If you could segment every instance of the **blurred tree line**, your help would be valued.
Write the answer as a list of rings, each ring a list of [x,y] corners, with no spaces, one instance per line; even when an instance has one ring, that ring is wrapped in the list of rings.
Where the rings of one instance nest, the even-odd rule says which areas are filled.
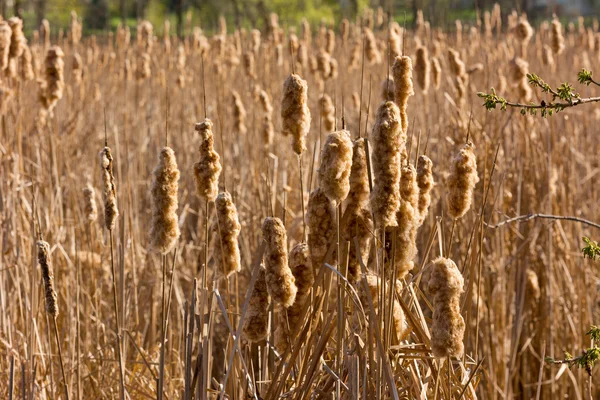
[[[393,17],[401,23],[406,19],[407,26],[411,26],[419,9],[423,10],[425,18],[434,26],[441,26],[452,29],[456,19],[475,21],[477,17],[477,10],[490,10],[495,2],[499,2],[506,14],[512,9],[528,12],[531,20],[537,16],[546,18],[554,12],[560,13],[562,3],[582,3],[581,12],[600,9],[600,0],[0,0],[0,9],[4,17],[17,15],[24,19],[26,33],[37,29],[43,19],[47,19],[53,27],[68,28],[71,10],[75,10],[84,22],[84,29],[87,33],[113,29],[120,23],[134,27],[138,19],[146,19],[153,23],[157,32],[161,32],[164,20],[169,19],[177,34],[183,34],[186,26],[200,26],[209,33],[217,29],[219,15],[225,16],[230,30],[236,27],[262,27],[267,25],[270,12],[278,13],[281,26],[297,25],[303,17],[314,25],[324,20],[334,24],[343,18],[354,19],[361,15],[366,7],[376,8],[381,7],[387,12],[393,11]]]

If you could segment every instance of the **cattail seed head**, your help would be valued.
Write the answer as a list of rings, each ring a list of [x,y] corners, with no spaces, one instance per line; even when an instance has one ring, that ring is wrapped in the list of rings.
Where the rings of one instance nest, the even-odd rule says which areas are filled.
[[[26,46],[27,41],[23,33],[23,22],[20,18],[16,17],[10,17],[7,22],[12,31],[9,50],[9,63],[8,67],[10,76],[15,78],[17,75],[17,69],[18,61],[22,54]]]
[[[10,27],[6,21],[2,21],[0,24],[0,69],[4,70],[8,68],[9,57],[12,31]]]
[[[58,102],[63,97],[64,85],[64,62],[63,60],[64,54],[61,48],[57,46],[53,46],[48,49],[45,61],[45,79],[41,87],[40,99],[44,107],[50,112],[52,111]]]
[[[431,68],[434,88],[439,89],[441,81],[441,75],[442,71],[440,62],[438,58],[434,57],[431,60]]]
[[[50,256],[50,247],[48,243],[42,240],[37,241],[38,255],[38,262],[40,266],[44,283],[46,311],[51,317],[56,318],[59,312],[57,302],[57,294],[54,288],[54,278],[52,264]]]
[[[396,215],[397,223],[397,228],[391,232],[396,235],[395,252],[392,258],[394,261],[397,279],[403,279],[414,266],[413,260],[417,253],[416,240],[418,217],[418,189],[416,177],[416,172],[413,166],[406,162],[401,168],[400,191],[401,199],[399,208]]]
[[[95,190],[93,186],[88,182],[84,188],[83,193],[85,202],[85,206],[84,208],[87,221],[92,222],[97,220],[98,214],[96,202],[95,197]]]
[[[419,189],[418,200],[418,226],[422,225],[427,215],[429,207],[431,203],[431,190],[433,189],[434,183],[432,168],[432,161],[425,154],[418,157],[417,166],[417,184]]]
[[[281,108],[282,126],[282,133],[285,135],[291,135],[293,139],[292,147],[296,154],[301,155],[306,148],[305,138],[308,133],[310,128],[311,116],[307,101],[307,83],[296,74],[291,74],[285,81],[283,87],[283,95]]]
[[[253,342],[259,342],[266,338],[268,334],[268,324],[270,297],[267,288],[265,276],[265,267],[260,265],[257,279],[250,298],[243,327],[243,332],[248,339]]]
[[[370,65],[371,64],[380,64],[382,61],[382,57],[381,53],[378,48],[376,39],[371,29],[365,26],[364,30],[365,48],[365,55]]]
[[[397,105],[389,100],[380,104],[378,109],[375,123],[373,128],[371,141],[373,145],[373,153],[378,155],[373,161],[373,170],[374,184],[370,200],[375,221],[379,229],[396,225],[395,214],[399,206],[400,196],[399,190],[400,172],[400,153],[406,140],[402,138],[402,133],[400,125],[400,112]]]
[[[34,79],[35,75],[32,62],[32,54],[30,48],[26,45],[25,48],[20,59],[20,76],[23,81],[28,81]]]
[[[350,189],[350,184],[349,180],[352,163],[352,142],[350,138],[350,133],[346,130],[341,130],[329,134],[327,137],[321,153],[321,163],[318,171],[320,187],[328,198],[339,205],[347,196]]]
[[[152,215],[150,225],[150,244],[151,248],[163,254],[168,253],[175,245],[180,233],[176,211],[178,207],[178,183],[180,176],[180,172],[178,169],[174,152],[170,147],[164,147],[159,154],[159,162],[153,172],[153,181],[151,189],[152,210]]]
[[[429,87],[430,77],[430,71],[431,69],[427,49],[426,47],[420,46],[416,51],[416,60],[415,67],[416,79],[423,93],[427,93]]]
[[[267,217],[263,223],[262,229],[264,241],[266,242],[266,247],[264,255],[264,261],[266,269],[266,279],[268,291],[274,302],[281,305],[286,308],[290,307],[294,302],[297,290],[294,277],[288,264],[287,240],[287,236],[285,228],[281,220],[275,217]]]
[[[234,128],[237,134],[247,134],[247,129],[245,121],[247,115],[246,110],[241,99],[241,97],[237,91],[233,90],[232,92],[233,104]]]
[[[217,197],[215,201],[217,220],[213,227],[215,234],[213,237],[213,255],[217,268],[217,276],[222,277],[228,277],[232,274],[241,270],[241,258],[238,243],[238,239],[241,229],[238,217],[237,209],[232,200],[231,195],[227,192],[222,192]]]
[[[402,125],[402,131],[406,136],[408,125],[407,105],[409,97],[414,95],[414,92],[412,80],[412,62],[409,56],[397,56],[392,67],[392,71],[394,80],[395,101],[399,108]]]
[[[336,228],[335,227],[335,205],[325,194],[321,188],[317,188],[310,194],[306,212],[306,221],[309,229],[308,242],[310,252],[311,260],[315,273],[322,267],[329,248],[335,239]]]
[[[558,19],[554,18],[552,22],[551,37],[551,42],[553,53],[556,55],[560,55],[563,51],[565,47],[564,38],[562,31],[562,25]]]
[[[460,296],[463,292],[464,280],[455,263],[449,259],[440,257],[433,261],[427,284],[428,293],[433,297],[433,321],[431,329],[431,345],[434,356],[439,358],[454,357],[462,357],[464,350],[463,340],[465,328],[465,323],[460,311]]]
[[[452,161],[451,171],[447,181],[448,190],[447,197],[448,213],[452,218],[457,219],[465,215],[471,205],[474,187],[479,180],[477,173],[477,163],[473,144],[469,141],[460,151]]]
[[[116,222],[116,219],[119,215],[116,202],[116,190],[113,172],[113,158],[109,147],[104,147],[100,154],[102,173],[105,213],[105,226],[110,231],[114,230]]]
[[[321,115],[321,119],[325,132],[333,132],[335,128],[335,108],[333,102],[331,98],[328,94],[324,93],[319,100],[319,104]]]
[[[197,192],[200,197],[207,201],[214,201],[218,193],[218,181],[222,168],[220,162],[220,158],[218,154],[214,149],[214,139],[212,129],[213,124],[210,119],[205,119],[204,121],[195,125],[195,129],[199,134],[201,142],[199,150],[200,158],[198,162],[194,164],[194,174]]]

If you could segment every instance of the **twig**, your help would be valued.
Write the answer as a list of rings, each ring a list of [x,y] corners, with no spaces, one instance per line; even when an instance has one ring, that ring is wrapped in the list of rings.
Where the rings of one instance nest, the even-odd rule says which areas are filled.
[[[507,219],[495,225],[489,224],[485,222],[483,223],[488,227],[495,229],[507,224],[513,223],[514,222],[527,221],[538,218],[540,219],[561,220],[566,220],[581,223],[595,228],[600,229],[600,224],[595,223],[591,221],[585,219],[572,216],[565,216],[553,215],[537,213],[529,213],[531,214],[523,215]]]

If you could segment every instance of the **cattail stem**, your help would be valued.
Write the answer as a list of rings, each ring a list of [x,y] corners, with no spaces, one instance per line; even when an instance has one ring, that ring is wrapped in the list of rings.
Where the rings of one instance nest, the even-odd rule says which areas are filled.
[[[300,178],[301,198],[302,217],[303,227],[303,232],[302,241],[305,242],[306,240],[306,230],[305,209],[304,190],[303,175],[302,160],[302,156],[298,154],[298,161]]]
[[[164,378],[164,361],[165,353],[164,349],[165,341],[165,333],[166,324],[165,320],[166,312],[166,306],[165,302],[166,298],[166,254],[163,254],[161,258],[162,260],[162,295],[161,308],[162,306],[161,315],[162,320],[161,323],[161,347],[160,352],[159,371],[159,375],[157,389],[157,400],[162,400],[163,396]]]
[[[114,308],[116,324],[117,346],[117,353],[119,361],[120,393],[120,399],[125,400],[124,372],[124,364],[121,349],[121,337],[119,321],[118,303],[116,277],[116,272],[114,262],[113,229],[109,230],[110,250],[111,260],[112,282],[113,290]]]
[[[57,325],[56,317],[53,318],[54,331],[58,350],[61,369],[62,374],[65,393],[65,400],[69,400],[69,393],[67,381],[64,366],[61,347],[59,337]]]
[[[205,214],[204,225],[205,237],[204,266],[202,286],[205,289],[207,289],[207,280],[208,258],[209,234],[208,220],[209,218],[208,213],[209,215],[209,201],[210,200],[206,199],[205,206]]]
[[[450,233],[449,241],[448,242],[446,251],[447,257],[450,257],[451,256],[450,252],[452,247],[453,236],[456,224],[457,219],[453,219],[452,225]]]

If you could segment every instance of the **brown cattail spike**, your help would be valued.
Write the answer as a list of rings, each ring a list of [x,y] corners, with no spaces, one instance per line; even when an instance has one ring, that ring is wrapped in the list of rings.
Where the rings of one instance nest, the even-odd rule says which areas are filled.
[[[93,186],[88,182],[83,190],[83,192],[85,203],[85,212],[86,220],[90,222],[96,221],[98,214],[96,202],[95,197],[95,190]]]
[[[110,231],[114,230],[116,223],[116,219],[119,215],[116,202],[116,190],[113,172],[113,158],[109,147],[104,147],[100,154],[102,173],[105,214],[105,226]]]
[[[38,252],[38,262],[40,266],[44,283],[46,311],[51,317],[56,318],[59,312],[57,302],[57,294],[54,288],[54,278],[52,264],[50,256],[50,247],[48,243],[42,240],[37,242]]]
[[[331,133],[327,137],[321,153],[321,164],[318,170],[320,186],[325,194],[331,201],[335,202],[339,205],[347,196],[350,189],[350,184],[349,180],[352,163],[352,144],[349,131],[341,130]]]
[[[200,148],[200,160],[194,164],[194,175],[196,184],[197,194],[206,201],[214,201],[218,193],[218,181],[222,168],[220,162],[220,158],[218,154],[214,149],[214,138],[212,130],[213,125],[210,119],[205,119],[204,121],[195,125],[195,129],[198,133],[201,141]]]
[[[248,339],[253,342],[259,342],[266,338],[268,334],[268,324],[270,297],[267,288],[265,276],[265,267],[261,265],[256,268],[259,268],[258,276],[251,295],[243,327],[243,332]]]
[[[325,194],[321,188],[316,188],[310,195],[308,202],[306,214],[306,221],[309,228],[308,243],[310,251],[311,261],[316,273],[322,267],[329,248],[335,239],[336,230],[335,225],[335,205]],[[330,258],[335,260],[335,257]]]
[[[460,151],[452,161],[451,170],[447,182],[448,190],[447,197],[448,213],[454,220],[463,217],[471,206],[474,187],[478,182],[476,157],[474,153],[474,145],[469,141]]]

